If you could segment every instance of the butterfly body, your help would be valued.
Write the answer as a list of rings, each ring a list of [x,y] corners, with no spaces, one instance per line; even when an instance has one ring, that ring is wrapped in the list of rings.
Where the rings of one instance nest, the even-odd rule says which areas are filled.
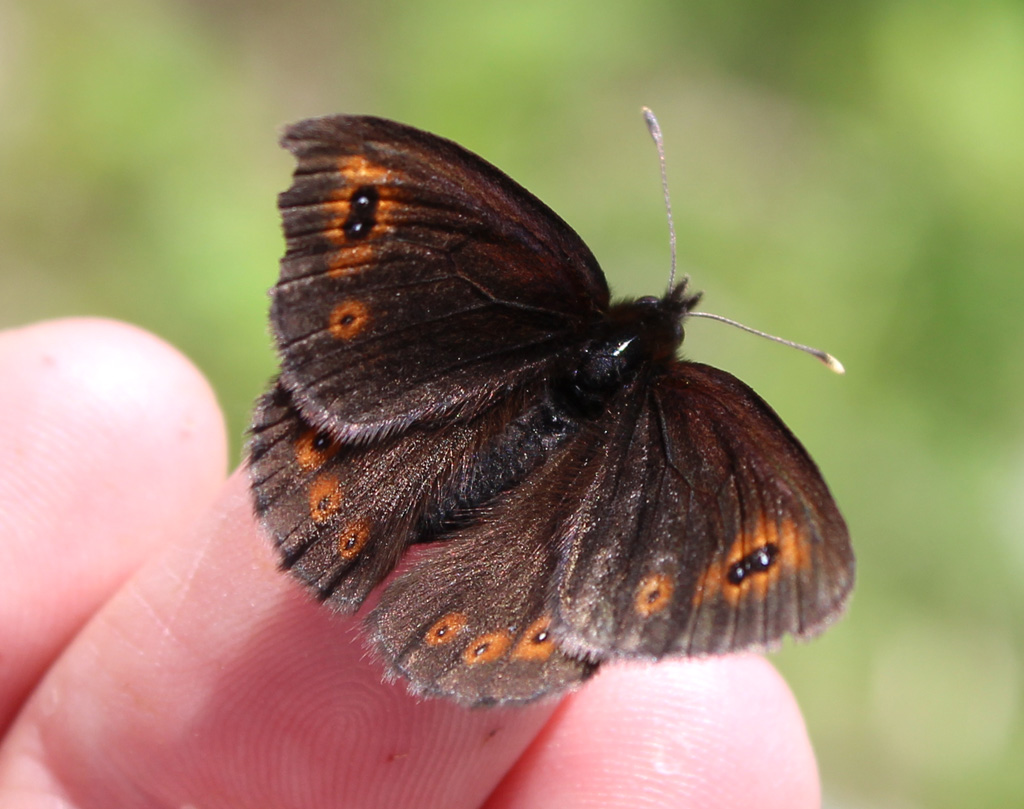
[[[807,637],[840,613],[853,582],[853,561],[845,525],[815,464],[774,412],[746,385],[723,371],[677,358],[685,317],[700,299],[680,284],[661,297],[611,304],[601,268],[577,235],[538,200],[486,162],[446,140],[382,119],[339,116],[298,123],[282,139],[298,160],[294,183],[280,198],[288,247],[270,313],[282,360],[282,374],[254,412],[249,464],[257,516],[279,549],[282,564],[319,597],[341,611],[355,611],[413,545],[427,544],[415,563],[391,581],[367,619],[372,642],[391,674],[404,676],[417,693],[448,696],[467,704],[518,703],[573,686],[609,659],[703,654],[773,646],[786,633]]]

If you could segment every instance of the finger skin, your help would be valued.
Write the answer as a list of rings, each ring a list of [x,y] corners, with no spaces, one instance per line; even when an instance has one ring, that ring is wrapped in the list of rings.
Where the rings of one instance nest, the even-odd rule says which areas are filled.
[[[27,706],[0,760],[0,784],[8,784],[11,803],[39,792],[61,795],[76,807],[201,805],[205,807],[478,807],[540,729],[554,706],[550,704],[519,710],[471,711],[440,700],[419,702],[400,684],[383,684],[381,668],[369,658],[356,620],[339,618],[312,601],[278,570],[269,545],[254,527],[244,474],[232,478],[219,504],[199,532],[142,570],[82,633]]]
[[[33,684],[78,629],[115,590],[169,536],[171,526],[199,518],[223,481],[226,450],[224,427],[212,390],[192,364],[173,348],[137,328],[112,321],[77,319],[50,322],[0,333],[0,439],[4,462],[0,467],[0,730],[4,729]]]
[[[789,689],[773,667],[760,656],[746,655],[691,661],[666,661],[653,665],[633,664],[606,667],[584,690],[567,701],[487,803],[487,809],[528,809],[595,807],[603,809],[662,809],[666,807],[815,809],[820,806],[820,787],[814,757],[801,715]]]

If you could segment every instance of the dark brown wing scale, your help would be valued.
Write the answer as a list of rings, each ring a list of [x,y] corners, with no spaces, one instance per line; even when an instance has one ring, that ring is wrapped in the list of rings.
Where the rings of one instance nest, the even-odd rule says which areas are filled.
[[[287,244],[270,316],[282,361],[281,376],[256,406],[248,457],[256,514],[278,548],[283,565],[319,597],[341,611],[355,611],[415,543],[432,543],[388,586],[368,620],[373,643],[391,674],[404,677],[417,694],[446,696],[470,705],[523,702],[573,686],[607,659],[705,654],[774,646],[783,635],[810,636],[840,614],[852,586],[854,563],[845,524],[815,464],[777,416],[751,389],[723,371],[675,359],[685,316],[699,299],[679,284],[664,297],[610,305],[605,280],[590,251],[561,219],[493,166],[446,140],[382,119],[342,116],[299,122],[281,140],[298,160],[293,185],[280,198]]]
[[[556,613],[568,648],[591,655],[660,657],[667,654],[696,655],[775,646],[786,633],[805,638],[818,631],[841,611],[853,582],[853,558],[844,523],[813,461],[769,406],[746,385],[725,372],[697,363],[674,362],[639,394],[626,390],[619,395],[633,406],[625,439],[608,446],[602,477],[592,478],[564,530],[565,562],[559,575]]]
[[[607,306],[609,292],[596,261],[577,235],[541,202],[488,164],[450,142],[387,120],[342,116],[304,121],[288,129],[281,142],[298,160],[292,187],[279,196],[287,244],[280,280],[272,294],[271,321],[282,358],[282,380],[310,420],[343,439],[371,437],[419,422],[469,415],[528,379],[546,376],[559,352],[578,344]]]
[[[428,549],[416,563],[388,587],[369,619],[371,636],[388,669],[406,678],[415,693],[446,696],[472,704],[521,702],[564,689],[586,679],[596,668],[596,662],[566,653],[557,640],[551,588],[559,562],[559,550],[551,541],[562,519],[558,510],[561,488],[587,445],[572,439],[551,459],[518,486],[496,497],[471,525],[446,537],[446,541]]]
[[[457,529],[478,505],[520,482],[567,434],[565,425],[551,421],[551,409],[534,390],[522,391],[466,422],[456,421],[435,429],[409,428],[403,433],[368,444],[340,442],[308,423],[296,409],[291,396],[279,382],[257,403],[249,448],[250,476],[257,516],[276,544],[284,566],[320,598],[341,611],[353,611],[393,568],[409,544],[437,539]]]

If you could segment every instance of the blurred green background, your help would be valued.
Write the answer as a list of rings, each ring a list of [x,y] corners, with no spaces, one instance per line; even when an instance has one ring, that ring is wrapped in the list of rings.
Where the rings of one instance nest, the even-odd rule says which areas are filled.
[[[849,616],[815,644],[788,648],[776,658],[800,698],[817,749],[828,807],[1001,807],[1021,804],[1024,786],[1024,4],[931,0],[719,2],[377,2],[194,0],[0,0],[0,327],[69,314],[107,315],[141,324],[182,348],[209,374],[224,406],[238,452],[250,404],[274,368],[265,325],[266,297],[282,247],[274,196],[289,183],[290,158],[275,145],[279,125],[305,116],[343,111],[382,114],[449,136],[492,160],[558,210],[588,241],[620,294],[659,293],[667,280],[668,248],[656,159],[639,114],[642,103],[655,108],[665,133],[682,265],[706,294],[704,308],[835,352],[847,366],[846,378],[834,377],[806,357],[707,321],[690,322],[686,353],[739,374],[774,405],[816,456],[848,518],[859,558],[859,583]]]

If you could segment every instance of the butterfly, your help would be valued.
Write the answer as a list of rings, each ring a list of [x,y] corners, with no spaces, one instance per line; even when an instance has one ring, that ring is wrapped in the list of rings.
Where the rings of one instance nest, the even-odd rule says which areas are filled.
[[[281,142],[297,159],[292,186],[278,197],[287,244],[269,315],[281,360],[280,374],[254,408],[248,461],[255,512],[289,573],[337,611],[352,612],[398,567],[366,620],[369,639],[390,675],[405,678],[414,694],[449,697],[465,705],[516,704],[564,691],[588,679],[604,662],[772,648],[786,635],[813,636],[842,612],[853,584],[854,561],[846,525],[814,461],[771,408],[749,387],[725,371],[677,357],[686,317],[700,299],[682,281],[662,296],[612,302],[604,274],[581,238],[554,212],[492,165],[450,141],[380,117],[336,116],[306,120],[286,128]],[[423,545],[410,565],[398,565],[413,545]]]

